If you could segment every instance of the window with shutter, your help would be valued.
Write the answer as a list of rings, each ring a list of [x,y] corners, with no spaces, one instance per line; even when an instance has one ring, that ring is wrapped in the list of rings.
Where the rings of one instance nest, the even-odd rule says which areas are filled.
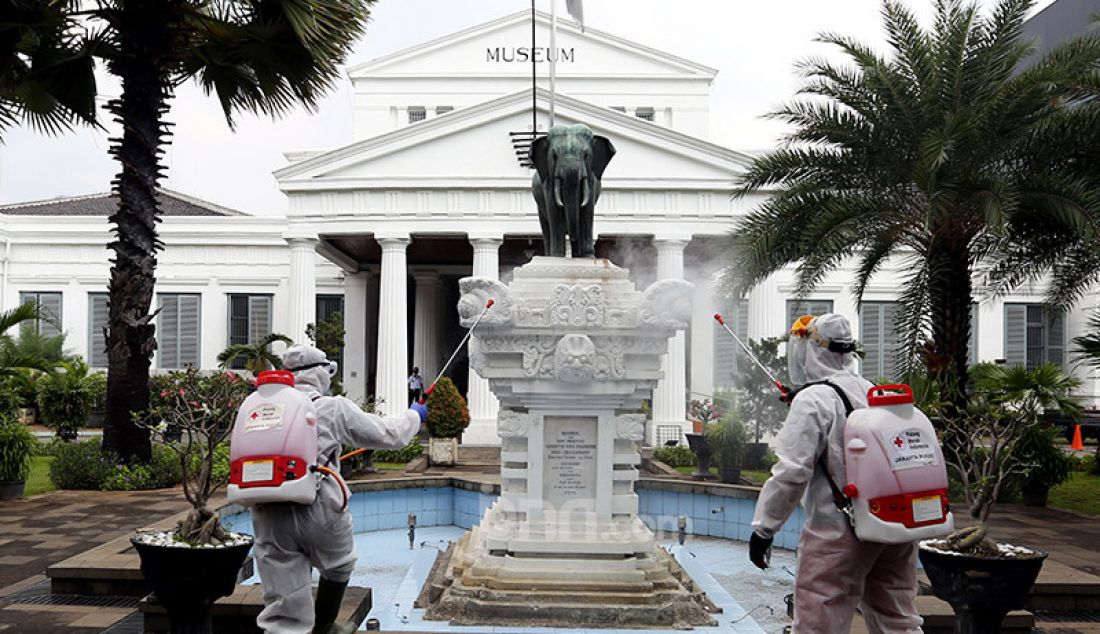
[[[729,335],[721,325],[716,322],[713,324],[714,332],[714,344],[713,380],[715,388],[728,388],[733,387],[738,369],[738,364],[747,362],[744,358],[744,354],[738,345]],[[728,301],[721,312],[727,323],[737,336],[747,343],[748,319],[748,301],[743,299],[736,302]]]
[[[106,338],[105,331],[108,321],[108,293],[89,293],[89,321],[88,362],[92,368],[106,368],[108,364],[108,356],[106,350]]]
[[[159,302],[160,314],[158,314],[157,339],[158,347],[157,351],[159,368],[175,369],[182,368],[179,362],[178,347],[179,334],[178,329],[179,320],[178,311],[178,295],[159,295]]]
[[[249,309],[249,343],[255,343],[260,341],[271,333],[272,305],[272,297],[264,295],[254,295],[250,296]]]
[[[230,294],[229,299],[229,345],[257,343],[271,333],[271,326],[273,298],[269,295]],[[231,362],[230,367],[234,369],[243,369],[244,358],[242,357]]]
[[[880,303],[864,302],[860,309],[860,342],[863,348],[865,355],[861,363],[862,375],[872,381],[883,375],[883,331],[882,327],[884,304]]]
[[[1009,364],[1024,365],[1030,369],[1034,369],[1043,363],[1048,362],[1061,366],[1065,365],[1065,346],[1066,334],[1064,313],[1048,311],[1042,304],[1013,304],[1005,303],[1004,307],[1005,331],[1005,359]]]
[[[41,318],[24,324],[21,331],[28,332],[50,337],[61,334],[62,316],[62,292],[55,292],[25,291],[19,293],[20,304],[35,303],[39,306]]]
[[[798,317],[805,315],[819,316],[833,311],[833,300],[787,300],[786,304],[787,312],[787,320],[784,326],[784,330],[790,326]]]
[[[1021,365],[1026,364],[1027,332],[1027,306],[1022,304],[1004,304],[1004,331],[1005,335],[1004,356],[1008,364]]]
[[[158,298],[161,311],[158,316],[158,367],[164,369],[181,369],[191,366],[200,367],[200,344],[201,296],[197,294],[159,294]]]

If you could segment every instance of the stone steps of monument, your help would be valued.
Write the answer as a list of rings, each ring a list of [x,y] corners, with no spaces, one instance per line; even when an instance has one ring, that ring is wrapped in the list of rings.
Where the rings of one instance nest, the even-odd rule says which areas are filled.
[[[666,574],[663,578],[648,579],[643,575],[627,578],[598,580],[590,579],[569,579],[567,592],[579,594],[593,593],[634,595],[640,592],[650,594],[665,591],[678,591],[683,585],[680,581]],[[501,578],[485,571],[474,570],[462,575],[462,584],[467,587],[481,587],[500,592],[556,593],[564,591],[560,571],[557,578]]]
[[[497,607],[513,605],[517,608],[534,605],[548,607],[584,606],[598,604],[651,607],[660,603],[671,603],[684,596],[685,592],[682,587],[670,588],[639,588],[629,591],[602,591],[583,594],[572,588],[559,590],[539,589],[518,589],[514,591],[488,589],[483,586],[468,586],[464,584],[458,590],[464,590],[475,593],[478,598]]]

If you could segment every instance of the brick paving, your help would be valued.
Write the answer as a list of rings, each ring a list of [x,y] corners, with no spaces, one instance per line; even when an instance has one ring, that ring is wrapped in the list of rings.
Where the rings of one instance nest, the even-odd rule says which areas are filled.
[[[45,582],[45,571],[48,566],[187,509],[181,492],[177,489],[140,492],[59,491],[20,500],[0,502],[0,633],[98,632],[132,613],[130,608],[16,604],[4,599],[15,593]],[[991,519],[992,533],[996,539],[1047,549],[1052,560],[1091,574],[1100,575],[1100,522],[1096,518],[1054,509],[1037,509],[1014,505],[1000,505]],[[472,473],[462,473],[463,478],[493,477]],[[398,474],[374,474],[369,479],[392,477]],[[1043,629],[1047,632],[1062,632],[1066,630]]]
[[[112,608],[92,608],[80,606],[12,604],[4,598],[46,580],[45,571],[48,566],[186,509],[187,505],[180,489],[135,492],[59,491],[23,499],[0,502],[0,632],[36,634],[51,632],[98,632],[129,614],[134,610]]]

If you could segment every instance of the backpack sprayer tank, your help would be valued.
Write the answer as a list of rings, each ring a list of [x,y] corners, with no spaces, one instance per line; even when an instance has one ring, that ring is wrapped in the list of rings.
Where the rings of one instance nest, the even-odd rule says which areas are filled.
[[[865,541],[885,543],[903,543],[946,535],[953,530],[953,517],[948,508],[948,478],[943,455],[931,422],[920,410],[914,407],[912,390],[906,385],[874,386],[868,393],[868,408],[854,410],[847,418],[844,435],[847,484],[843,492],[852,501],[852,518],[857,538]]]
[[[257,378],[257,390],[247,397],[239,409],[232,433],[230,453],[231,467],[227,494],[230,502],[247,506],[260,503],[277,502],[312,503],[316,497],[320,475],[315,468],[318,444],[316,412],[308,396],[294,388],[294,375],[286,371],[261,372]]]

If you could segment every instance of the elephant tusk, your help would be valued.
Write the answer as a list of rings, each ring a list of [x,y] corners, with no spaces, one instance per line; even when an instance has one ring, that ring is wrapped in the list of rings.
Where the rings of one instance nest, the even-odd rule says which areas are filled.
[[[582,181],[582,201],[581,206],[588,206],[590,199],[590,194],[589,181],[586,176]]]
[[[564,207],[561,192],[561,182],[560,178],[554,178],[554,188],[555,202],[558,207]]]

